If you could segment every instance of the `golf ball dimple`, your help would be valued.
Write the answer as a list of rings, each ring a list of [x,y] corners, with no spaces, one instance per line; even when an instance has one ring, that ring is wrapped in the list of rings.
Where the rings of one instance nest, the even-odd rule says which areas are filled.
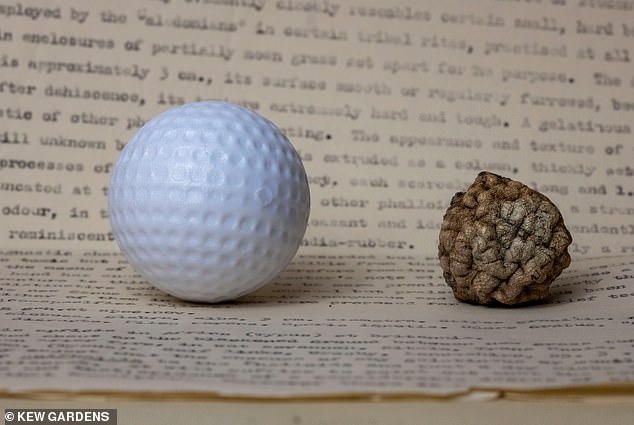
[[[310,207],[308,180],[300,157],[283,133],[269,121],[251,110],[230,103],[209,101],[187,104],[164,112],[145,124],[124,148],[113,170],[108,195],[108,207],[112,231],[122,252],[131,265],[147,280],[158,288],[174,296],[188,301],[217,302],[234,299],[253,291],[274,279],[290,262],[299,248],[306,229]]]

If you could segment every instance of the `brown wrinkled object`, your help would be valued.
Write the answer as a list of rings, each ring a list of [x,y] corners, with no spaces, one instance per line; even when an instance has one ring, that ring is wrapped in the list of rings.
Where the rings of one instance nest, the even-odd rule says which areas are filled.
[[[444,217],[440,232],[439,257],[445,280],[452,289],[456,298],[463,301],[486,305],[504,304],[511,305],[545,299],[549,293],[549,285],[570,263],[571,259],[567,249],[572,240],[559,210],[547,197],[519,182],[485,171],[480,173],[466,192],[459,192],[454,195]]]

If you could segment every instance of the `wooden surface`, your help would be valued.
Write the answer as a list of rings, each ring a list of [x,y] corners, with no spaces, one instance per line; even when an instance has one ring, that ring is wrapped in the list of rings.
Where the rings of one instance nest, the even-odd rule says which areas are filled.
[[[118,424],[150,424],[155,425],[170,424],[206,424],[259,425],[263,424],[290,425],[384,424],[397,425],[417,424],[456,425],[532,425],[536,424],[581,425],[634,425],[634,395],[589,397],[582,401],[557,397],[518,401],[504,399],[488,400],[484,397],[458,401],[419,400],[385,401],[209,401],[202,400],[190,401],[134,401],[118,399],[105,400],[101,398],[76,400],[29,400],[21,398],[0,398],[0,408],[118,408]]]

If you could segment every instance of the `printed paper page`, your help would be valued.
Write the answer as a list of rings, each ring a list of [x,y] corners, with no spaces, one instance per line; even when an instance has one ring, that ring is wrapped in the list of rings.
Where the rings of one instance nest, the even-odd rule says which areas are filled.
[[[47,390],[201,392],[227,396],[282,397],[358,394],[459,394],[474,389],[533,389],[622,384],[634,380],[632,361],[632,292],[634,261],[631,257],[587,261],[575,271],[564,272],[547,303],[521,308],[489,308],[456,302],[444,282],[433,258],[385,255],[302,255],[274,283],[235,302],[216,305],[183,303],[153,288],[137,276],[118,253],[99,251],[22,252],[6,250],[3,254],[1,323],[3,389],[10,391],[43,391]]]
[[[232,101],[256,109],[284,130],[301,154],[310,178],[313,208],[304,246],[318,247],[325,252],[389,250],[409,255],[434,254],[441,218],[454,192],[464,190],[482,169],[520,180],[544,193],[559,206],[575,239],[571,249],[573,257],[632,253],[633,218],[632,119],[634,112],[634,73],[632,69],[633,9],[628,2],[596,2],[575,0],[511,1],[344,2],[282,1],[148,0],[140,2],[111,1],[6,3],[0,6],[1,125],[0,179],[3,245],[115,249],[107,217],[106,199],[108,179],[121,149],[138,128],[162,110],[187,102],[211,99]]]

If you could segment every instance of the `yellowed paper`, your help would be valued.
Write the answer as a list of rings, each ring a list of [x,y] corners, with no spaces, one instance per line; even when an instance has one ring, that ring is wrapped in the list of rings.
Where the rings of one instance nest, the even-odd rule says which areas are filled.
[[[12,391],[55,390],[209,393],[224,396],[280,397],[309,397],[335,395],[409,394],[456,395],[475,389],[521,390],[626,383],[632,381],[631,296],[633,258],[592,259],[560,278],[548,303],[525,308],[496,309],[457,303],[444,283],[433,259],[384,255],[352,256],[301,255],[274,283],[233,303],[210,305],[181,302],[158,291],[139,278],[117,253],[95,251],[27,252],[4,251],[2,338],[9,352],[3,362],[5,388]]]
[[[632,127],[634,76],[631,65],[632,11],[624,4],[570,1],[519,2],[515,1],[340,2],[330,1],[175,1],[6,4],[2,6],[0,97],[3,101],[0,170],[3,227],[0,238],[4,245],[114,249],[105,207],[108,179],[120,149],[143,123],[161,111],[181,103],[207,99],[227,99],[254,108],[283,128],[301,153],[310,176],[314,207],[305,244],[329,251],[361,252],[382,249],[413,255],[434,253],[440,221],[452,194],[464,188],[484,169],[518,179],[548,195],[560,207],[575,238],[573,257],[633,253],[632,194]]]

